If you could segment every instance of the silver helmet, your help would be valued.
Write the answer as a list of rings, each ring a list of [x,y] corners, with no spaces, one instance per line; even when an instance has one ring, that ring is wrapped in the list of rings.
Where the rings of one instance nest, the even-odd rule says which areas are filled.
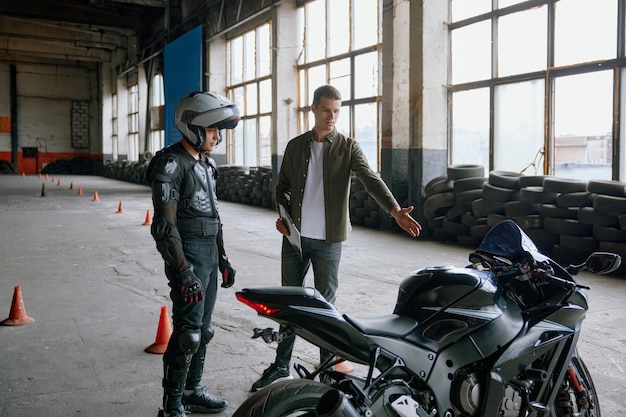
[[[225,129],[234,129],[240,119],[239,108],[223,96],[214,92],[207,92],[199,91],[192,93],[180,101],[176,110],[176,125],[178,129],[182,134],[185,140],[197,150],[200,150],[205,143],[206,137],[205,127],[216,128],[220,130]],[[220,131],[220,137],[218,144],[222,141],[222,135]]]

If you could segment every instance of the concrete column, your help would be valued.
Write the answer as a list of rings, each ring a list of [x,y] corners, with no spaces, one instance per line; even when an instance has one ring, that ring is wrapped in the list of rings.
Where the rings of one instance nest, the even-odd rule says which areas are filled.
[[[400,203],[416,205],[415,217],[422,221],[421,210],[424,186],[432,178],[445,174],[447,165],[447,96],[446,87],[448,76],[447,58],[449,54],[449,44],[445,23],[448,19],[448,3],[436,0],[412,1],[383,0],[383,81],[382,144],[381,174]]]
[[[150,127],[146,122],[147,118],[147,113],[150,111],[149,106],[150,101],[149,96],[151,93],[148,88],[148,82],[147,77],[149,76],[146,72],[146,65],[138,65],[137,69],[138,77],[137,81],[138,89],[138,113],[139,119],[138,121],[139,125],[138,127],[139,131],[138,148],[137,150],[138,154],[135,158],[140,157],[147,150],[146,145],[149,143]]]
[[[382,54],[382,106],[381,129],[382,133],[381,142],[381,175],[401,205],[408,199],[408,164],[410,137],[410,116],[408,107],[410,59],[409,47],[410,43],[407,28],[410,27],[410,2],[398,2],[394,0],[384,0],[382,14],[383,35]],[[383,223],[383,228],[389,228],[391,221],[388,225]],[[383,221],[388,219],[382,217]]]
[[[128,120],[128,89],[126,76],[117,78],[116,77],[117,87],[118,112],[117,119],[118,126],[117,145],[118,161],[124,161],[128,160],[129,148],[129,144],[128,131],[129,127]]]
[[[225,94],[226,86],[226,74],[227,68],[226,61],[227,57],[226,50],[226,41],[225,37],[221,36],[213,39],[206,46],[206,67],[208,71],[206,75],[205,85],[207,90],[216,92],[221,94]],[[226,152],[227,153],[226,141],[224,137],[224,141],[210,154],[218,166],[227,164]]]
[[[286,145],[290,139],[298,135],[297,121],[298,75],[295,69],[298,56],[302,47],[298,42],[297,8],[294,0],[281,2],[279,7],[272,9],[272,31],[271,35],[272,49],[272,108],[275,110],[272,115],[272,163],[274,185],[276,180]]]
[[[100,77],[99,77],[101,96],[101,102],[100,106],[101,116],[101,140],[102,146],[103,162],[109,161],[113,162],[112,123],[113,114],[112,113],[112,96],[113,92],[112,87],[113,69],[110,62],[104,62],[100,64]]]

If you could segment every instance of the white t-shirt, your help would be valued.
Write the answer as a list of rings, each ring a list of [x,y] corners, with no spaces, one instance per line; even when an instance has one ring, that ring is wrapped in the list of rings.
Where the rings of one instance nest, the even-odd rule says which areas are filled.
[[[302,204],[301,236],[313,239],[325,240],[326,236],[325,221],[324,187],[323,182],[323,158],[324,142],[311,141],[311,155],[309,163]]]

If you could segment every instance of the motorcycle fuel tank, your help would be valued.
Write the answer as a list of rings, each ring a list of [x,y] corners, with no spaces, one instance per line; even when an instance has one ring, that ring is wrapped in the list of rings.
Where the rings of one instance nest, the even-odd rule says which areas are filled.
[[[506,308],[506,301],[497,290],[490,272],[467,268],[443,267],[429,267],[417,271],[403,281],[400,286],[394,313],[415,319],[418,323],[418,330],[405,339],[428,345],[436,350],[449,343],[460,338],[502,315]]]

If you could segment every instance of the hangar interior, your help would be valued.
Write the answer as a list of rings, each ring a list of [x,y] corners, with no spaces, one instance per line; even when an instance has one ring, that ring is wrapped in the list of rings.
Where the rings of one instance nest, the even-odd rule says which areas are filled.
[[[213,155],[222,172],[221,198],[272,208],[272,187],[287,140],[311,128],[310,105],[314,88],[330,82],[342,91],[343,105],[338,128],[360,142],[372,167],[385,179],[398,201],[418,207],[417,216],[435,239],[474,246],[490,226],[505,217],[516,219],[552,252],[581,255],[597,247],[626,253],[625,159],[624,82],[626,23],[626,0],[540,0],[420,1],[398,0],[63,0],[3,1],[0,5],[0,150],[0,157],[7,172],[30,174],[61,172],[103,175],[141,183],[143,168],[156,150],[179,139],[172,123],[174,105],[188,92],[196,89],[219,91],[242,108],[242,121]],[[387,229],[394,227],[355,182],[351,202],[352,223]]]

